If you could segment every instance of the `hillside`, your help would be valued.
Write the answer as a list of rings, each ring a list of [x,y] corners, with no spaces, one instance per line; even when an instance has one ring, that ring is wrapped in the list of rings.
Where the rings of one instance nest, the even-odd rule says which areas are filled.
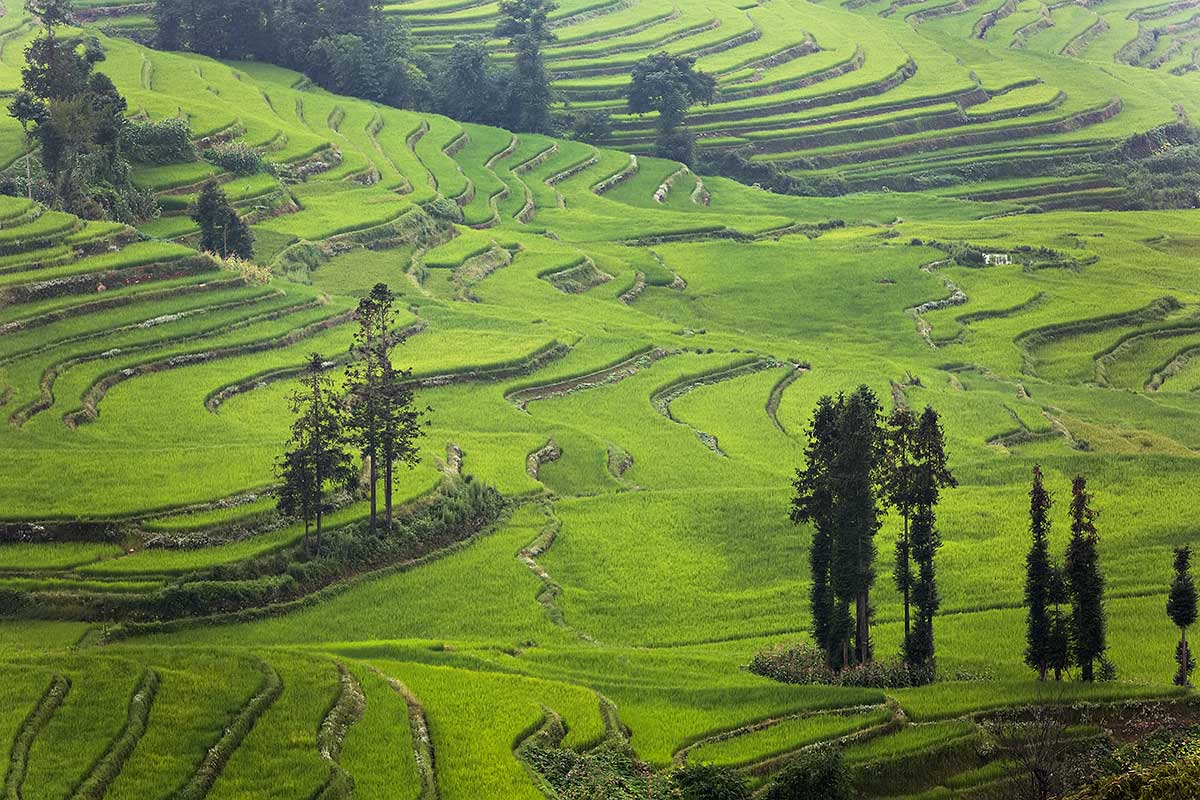
[[[97,9],[103,65],[137,118],[185,117],[198,143],[240,139],[292,169],[241,177],[202,161],[138,168],[136,182],[157,192],[164,215],[137,228],[78,219],[21,199],[0,197],[0,562],[7,786],[27,797],[348,797],[544,798],[531,746],[550,742],[574,751],[625,741],[655,771],[686,761],[735,765],[762,786],[794,751],[839,739],[862,796],[966,797],[1003,784],[1010,767],[984,746],[981,714],[1047,699],[1022,660],[1029,473],[1039,463],[1057,497],[1053,543],[1065,543],[1070,477],[1086,473],[1097,497],[1116,683],[1065,683],[1055,702],[1170,698],[1176,630],[1163,613],[1173,547],[1195,539],[1182,503],[1200,480],[1200,294],[1195,279],[1200,211],[1095,212],[1123,190],[1102,174],[1056,179],[1064,153],[1101,152],[1128,136],[1200,111],[1190,4],[847,3],[563,2],[550,62],[571,108],[612,108],[619,128],[606,146],[504,131],[328,94],[280,67],[155,51],[113,34],[145,28],[144,8]],[[959,485],[939,507],[941,614],[937,619],[939,683],[888,691],[774,683],[742,669],[758,649],[806,634],[809,530],[788,521],[788,503],[816,399],[864,383],[890,403],[939,409]],[[274,514],[273,468],[291,424],[287,397],[309,352],[345,360],[356,301],[381,280],[398,293],[409,338],[399,352],[431,414],[418,465],[397,486],[416,518],[472,481],[494,487],[510,502],[496,524],[319,588],[305,582],[301,525]],[[758,155],[804,175],[837,175],[853,193],[826,197],[782,197],[649,156],[648,121],[619,116],[627,66],[657,48],[696,55],[721,80],[721,99],[691,117],[706,149],[754,141]],[[259,270],[237,270],[198,252],[188,209],[206,179],[216,178],[254,229]],[[488,32],[494,3],[416,0],[392,7],[434,51],[458,34]],[[875,645],[895,653],[903,627],[890,573],[896,514],[880,532]],[[29,15],[13,6],[1,20],[0,93],[16,92]],[[0,162],[12,167],[24,152],[20,125],[0,119]],[[333,512],[330,528],[347,528],[367,514],[362,500]],[[985,267],[962,253],[1008,255]]]

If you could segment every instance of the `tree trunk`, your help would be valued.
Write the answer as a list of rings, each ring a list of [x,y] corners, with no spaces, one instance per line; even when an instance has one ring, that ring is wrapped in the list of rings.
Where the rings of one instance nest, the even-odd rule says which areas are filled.
[[[378,479],[375,455],[371,455],[368,471],[369,472],[370,494],[370,530],[374,533],[377,528],[377,483]]]
[[[25,137],[25,168],[27,184],[27,198],[32,201],[31,164],[31,151],[28,133]]]
[[[907,648],[911,633],[910,613],[911,579],[909,557],[909,514],[906,507],[903,515],[904,521],[903,546],[903,573],[905,577],[903,592],[904,616],[904,641]]]
[[[869,634],[869,597],[867,591],[862,591],[857,595],[856,610],[856,655],[859,663],[867,663],[870,659]]]
[[[1093,659],[1089,658],[1083,660],[1081,664],[1081,679],[1085,682],[1093,682],[1094,678],[1093,666]]]
[[[390,534],[392,530],[393,518],[393,467],[391,453],[385,455],[385,463],[384,467],[385,475],[384,481],[386,530]]]

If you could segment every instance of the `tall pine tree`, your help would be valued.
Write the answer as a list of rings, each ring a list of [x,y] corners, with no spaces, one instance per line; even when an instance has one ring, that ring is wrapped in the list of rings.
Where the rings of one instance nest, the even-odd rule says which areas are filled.
[[[912,461],[913,438],[916,430],[916,419],[908,407],[898,406],[888,418],[886,431],[887,453],[887,471],[884,490],[886,499],[901,515],[903,528],[895,543],[895,560],[893,578],[903,601],[904,627],[904,642],[908,642],[911,632],[911,599],[913,578],[910,539],[910,520],[913,508],[914,474],[915,466]]]
[[[1168,616],[1180,630],[1180,640],[1176,649],[1176,661],[1178,666],[1174,679],[1176,685],[1184,686],[1190,684],[1190,677],[1195,665],[1187,639],[1187,628],[1197,620],[1197,593],[1190,569],[1191,549],[1186,546],[1176,547],[1174,554],[1174,577],[1171,584],[1166,608]]]
[[[540,133],[549,132],[551,125],[550,110],[551,96],[550,83],[541,46],[556,39],[549,27],[549,14],[558,7],[554,0],[501,0],[499,10],[502,17],[495,27],[495,36],[509,39],[510,48],[514,51],[512,88],[506,126],[514,131]]]
[[[956,487],[957,482],[949,470],[944,444],[944,435],[937,412],[927,406],[919,419],[913,440],[913,462],[915,467],[912,498],[915,510],[912,521],[911,538],[912,561],[917,565],[912,597],[916,612],[912,633],[906,638],[904,651],[905,661],[931,677],[935,650],[934,645],[933,620],[940,605],[934,560],[942,541],[936,526],[936,509],[942,489]]]
[[[832,583],[835,596],[841,603],[854,608],[854,662],[864,663],[872,660],[870,591],[874,583],[876,550],[874,537],[880,526],[880,511],[876,490],[876,480],[879,469],[882,439],[879,423],[881,409],[875,394],[865,385],[844,399],[839,427],[838,446],[833,470],[837,496],[833,511],[835,536],[833,550]]]
[[[1051,653],[1051,622],[1049,612],[1053,575],[1049,547],[1050,518],[1049,513],[1053,503],[1051,495],[1044,487],[1042,473],[1039,466],[1035,466],[1033,472],[1033,483],[1030,493],[1030,527],[1032,542],[1026,558],[1026,572],[1024,596],[1027,611],[1025,661],[1028,666],[1038,671],[1040,681],[1046,679]]]
[[[838,410],[829,396],[819,399],[808,432],[808,442],[805,449],[806,465],[799,471],[793,484],[796,492],[792,502],[791,519],[796,524],[811,523],[814,528],[810,553],[810,611],[813,639],[826,654],[830,666],[838,662],[843,644],[833,638],[834,599],[830,573],[834,533],[832,511],[835,493],[832,481],[832,466],[837,442]]]
[[[1098,534],[1094,523],[1096,514],[1091,507],[1091,496],[1086,489],[1086,479],[1080,476],[1074,479],[1072,487],[1071,518],[1071,535],[1065,562],[1065,573],[1068,591],[1072,602],[1072,640],[1074,661],[1080,666],[1082,680],[1089,682],[1094,681],[1094,667],[1096,660],[1103,658],[1106,650],[1106,618],[1103,600],[1105,582],[1099,565]]]

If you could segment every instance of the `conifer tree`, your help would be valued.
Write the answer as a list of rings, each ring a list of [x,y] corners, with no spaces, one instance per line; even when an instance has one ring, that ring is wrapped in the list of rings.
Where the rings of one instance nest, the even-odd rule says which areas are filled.
[[[1106,621],[1103,597],[1105,583],[1099,563],[1098,534],[1094,523],[1096,514],[1091,507],[1091,496],[1086,489],[1086,479],[1081,476],[1074,478],[1072,487],[1071,518],[1071,538],[1068,545],[1065,566],[1066,583],[1072,604],[1072,656],[1080,668],[1082,681],[1093,682],[1095,660],[1103,658],[1106,648]]]
[[[204,186],[192,211],[192,218],[200,226],[202,250],[226,258],[235,257],[248,260],[253,257],[254,237],[249,227],[239,216],[229,201],[223,189],[214,181],[210,180]]]
[[[1047,597],[1050,607],[1048,611],[1048,626],[1049,634],[1046,658],[1048,668],[1054,670],[1054,681],[1061,681],[1063,673],[1072,666],[1071,617],[1063,607],[1069,603],[1069,598],[1062,568],[1056,563],[1051,565],[1049,589]]]
[[[1197,620],[1197,592],[1190,570],[1191,549],[1186,546],[1176,547],[1174,554],[1174,568],[1175,574],[1171,584],[1167,604],[1167,613],[1172,621],[1180,630],[1180,640],[1176,649],[1176,661],[1178,666],[1174,679],[1176,685],[1185,686],[1190,684],[1190,677],[1195,665],[1187,639],[1187,628]]]
[[[906,664],[919,667],[932,666],[935,653],[933,629],[933,620],[940,605],[934,560],[942,540],[936,526],[936,509],[942,489],[956,487],[957,483],[948,467],[942,427],[937,412],[927,406],[919,419],[913,440],[913,461],[915,465],[912,498],[915,508],[911,533],[912,558],[917,567],[912,596],[916,611],[913,632],[906,639],[904,652]]]
[[[351,347],[351,362],[346,371],[345,387],[348,403],[347,428],[367,473],[370,504],[369,527],[372,532],[377,532],[378,516],[378,483],[384,420],[380,409],[381,394],[379,390],[383,380],[385,346],[381,342],[384,311],[373,294],[361,299],[354,313],[354,319],[358,326]]]
[[[835,537],[833,550],[832,583],[835,596],[846,607],[854,606],[854,663],[865,663],[873,658],[870,631],[871,606],[869,594],[874,582],[876,550],[874,537],[880,527],[876,483],[880,461],[882,440],[879,422],[881,408],[874,393],[866,385],[861,387],[843,400],[833,475],[837,492],[833,513]]]
[[[327,508],[326,493],[329,488],[350,487],[354,474],[349,454],[345,451],[340,403],[332,388],[332,382],[325,371],[325,364],[320,355],[312,353],[300,380],[300,388],[290,396],[291,411],[296,415],[287,449],[277,463],[277,473],[282,481],[277,506],[282,513],[303,519],[305,523],[305,542],[308,543],[310,522],[315,521],[316,551],[320,553],[323,515]]]
[[[824,396],[818,402],[808,432],[808,442],[805,449],[806,463],[804,468],[799,470],[793,483],[796,493],[792,502],[791,519],[796,524],[811,523],[814,529],[810,553],[811,582],[810,591],[810,613],[813,639],[824,652],[832,666],[843,646],[833,639],[834,598],[830,582],[830,571],[833,545],[832,510],[834,491],[831,472],[837,433],[838,412],[830,396]]]
[[[393,363],[393,350],[402,340],[395,328],[394,295],[386,284],[379,283],[360,302],[354,315],[358,326],[352,348],[353,361],[347,371],[346,388],[350,403],[348,423],[368,474],[371,507],[370,524],[372,532],[378,529],[378,486],[381,466],[384,485],[385,524],[390,531],[393,515],[394,470],[399,463],[413,466],[419,461],[415,441],[422,433],[422,412],[415,408],[411,382],[411,371],[396,369]]]
[[[812,601],[814,636],[826,650],[831,666],[839,668],[871,660],[870,618],[872,612],[869,595],[875,577],[874,564],[876,553],[874,537],[879,527],[879,507],[876,489],[884,445],[879,424],[880,408],[874,393],[864,385],[849,396],[823,397],[818,404],[809,433],[805,468],[797,473],[792,519],[797,522],[812,522],[816,529],[811,555],[813,570]]]
[[[893,577],[903,601],[904,627],[904,642],[908,642],[911,632],[911,598],[913,577],[910,541],[910,519],[913,508],[914,465],[912,461],[913,439],[916,427],[916,419],[908,407],[898,406],[888,418],[886,431],[887,455],[885,486],[885,498],[901,514],[903,526],[901,533],[895,543],[895,561]]]
[[[1026,572],[1024,598],[1027,611],[1025,662],[1028,666],[1038,671],[1040,680],[1045,680],[1049,666],[1051,647],[1051,623],[1049,614],[1050,596],[1053,574],[1049,551],[1050,511],[1053,502],[1050,493],[1044,488],[1042,473],[1039,466],[1035,466],[1033,472],[1033,483],[1030,493],[1030,527],[1032,542],[1026,558]]]

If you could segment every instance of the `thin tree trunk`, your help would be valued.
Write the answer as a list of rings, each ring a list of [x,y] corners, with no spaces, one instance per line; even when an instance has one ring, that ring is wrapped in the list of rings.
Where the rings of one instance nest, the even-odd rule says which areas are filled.
[[[28,133],[26,133],[25,140],[25,168],[27,184],[27,198],[32,201],[31,163],[31,151]]]
[[[870,659],[869,636],[869,597],[867,591],[863,591],[858,594],[856,606],[856,653],[859,663],[867,663]]]
[[[392,530],[393,518],[393,473],[392,454],[388,452],[385,456],[385,484],[384,488],[385,502],[386,529],[389,534]]]
[[[904,640],[906,647],[906,652],[911,633],[910,613],[911,579],[909,555],[909,512],[906,507],[903,514],[904,523],[903,544],[903,573],[905,577],[903,591],[904,617]]]

